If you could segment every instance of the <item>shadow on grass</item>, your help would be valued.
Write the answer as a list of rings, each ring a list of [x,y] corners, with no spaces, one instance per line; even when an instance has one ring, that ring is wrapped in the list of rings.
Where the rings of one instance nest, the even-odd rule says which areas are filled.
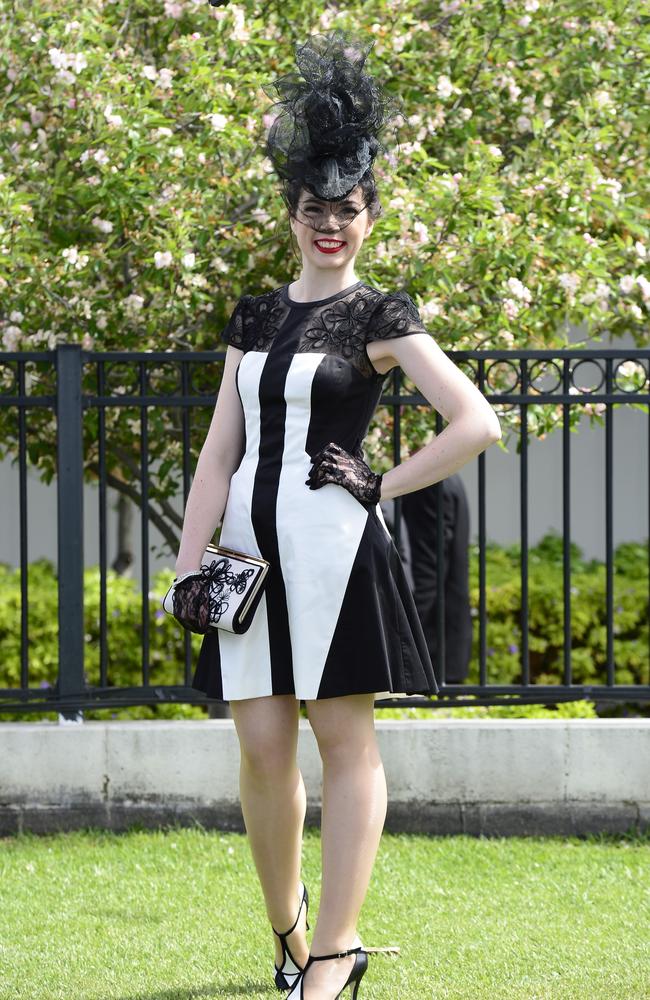
[[[621,845],[621,844],[632,845],[650,845],[650,826],[642,827],[637,825],[629,827],[626,831],[620,832],[608,832],[606,831],[586,834],[584,838],[585,842],[592,844]]]
[[[189,988],[173,988],[151,992],[124,995],[118,1000],[202,1000],[202,998],[224,998],[255,995],[267,993],[277,997],[277,990],[273,990],[268,982],[258,982],[251,980],[243,980],[236,983],[226,983],[222,985],[213,985],[197,986]]]

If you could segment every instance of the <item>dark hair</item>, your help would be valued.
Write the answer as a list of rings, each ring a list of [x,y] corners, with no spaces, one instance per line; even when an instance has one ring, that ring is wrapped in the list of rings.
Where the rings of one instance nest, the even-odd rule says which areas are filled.
[[[360,179],[355,187],[360,187],[367,207],[370,218],[374,221],[384,213],[379,197],[373,171],[370,167]],[[308,190],[301,178],[295,178],[284,183],[282,193],[285,204],[292,212],[297,209],[302,189]]]

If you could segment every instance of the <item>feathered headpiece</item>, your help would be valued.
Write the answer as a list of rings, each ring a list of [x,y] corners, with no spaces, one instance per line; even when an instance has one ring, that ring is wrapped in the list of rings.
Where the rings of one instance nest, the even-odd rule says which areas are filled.
[[[337,29],[330,33],[314,35],[304,44],[295,46],[298,71],[284,75],[261,89],[271,98],[279,95],[273,106],[278,112],[267,134],[265,153],[271,160],[277,174],[285,183],[298,178],[311,193],[325,200],[341,200],[353,189],[372,164],[378,152],[386,148],[378,137],[393,114],[401,114],[398,103],[385,95],[375,80],[362,70],[374,40],[367,42],[353,38],[350,33]]]

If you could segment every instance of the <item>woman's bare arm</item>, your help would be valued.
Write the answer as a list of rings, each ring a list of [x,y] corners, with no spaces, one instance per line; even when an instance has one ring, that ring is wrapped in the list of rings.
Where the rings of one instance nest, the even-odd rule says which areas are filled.
[[[381,499],[386,500],[420,489],[437,482],[456,472],[502,436],[499,421],[492,407],[475,385],[446,355],[431,336],[425,333],[416,333],[404,337],[368,342],[368,355],[379,370],[389,370],[387,360],[398,364],[436,411],[442,414],[448,424],[440,434],[405,461],[384,473],[381,488]]]
[[[175,569],[177,575],[199,568],[204,552],[222,518],[228,495],[231,477],[241,460],[244,443],[244,415],[235,382],[235,372],[244,352],[238,348],[228,345],[222,378],[210,426],[200,453],[186,504],[182,533]]]

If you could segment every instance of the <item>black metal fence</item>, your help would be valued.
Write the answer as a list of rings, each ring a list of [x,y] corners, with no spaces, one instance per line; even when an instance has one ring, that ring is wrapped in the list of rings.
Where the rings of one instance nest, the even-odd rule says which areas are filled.
[[[54,351],[0,353],[0,418],[4,423],[4,453],[15,457],[18,468],[18,506],[21,583],[20,648],[20,684],[0,688],[0,710],[73,712],[83,709],[170,702],[208,704],[208,700],[190,687],[194,659],[189,634],[185,634],[185,664],[179,663],[179,684],[161,686],[150,679],[149,526],[153,521],[168,541],[180,536],[178,515],[163,495],[152,496],[150,473],[150,424],[160,415],[175,412],[183,499],[188,495],[191,479],[190,431],[192,415],[210,416],[216,395],[214,378],[205,392],[196,388],[212,365],[223,363],[224,352],[88,352],[76,344],[61,344]],[[437,667],[442,692],[436,700],[409,698],[408,705],[551,703],[575,699],[650,701],[650,673],[642,684],[616,684],[614,613],[613,518],[613,428],[616,403],[650,407],[650,350],[634,350],[632,357],[620,350],[566,350],[449,351],[450,355],[492,403],[519,407],[520,536],[521,540],[520,683],[499,685],[488,682],[486,630],[486,453],[478,455],[479,684],[447,684]],[[571,408],[586,403],[604,405],[604,472],[607,660],[602,683],[585,685],[572,682],[571,531],[570,518]],[[528,545],[528,407],[545,405],[561,406],[563,521],[563,586],[558,598],[563,607],[563,683],[550,685],[531,683],[529,644]],[[58,678],[53,688],[30,687],[27,567],[27,414],[39,412],[44,435],[49,425],[56,457],[58,577]],[[116,485],[139,505],[141,521],[141,684],[127,687],[111,686],[108,672],[107,559],[107,487]],[[83,485],[90,469],[97,480],[100,588],[98,685],[87,684],[84,667],[84,592]],[[118,481],[106,462],[115,455],[107,428],[107,411],[132,407],[139,411],[139,448],[135,453],[122,446],[120,460],[125,474]],[[393,463],[400,462],[401,407],[428,404],[421,395],[403,393],[401,370],[396,368],[379,405],[393,407]],[[439,661],[444,664],[444,589],[443,518],[437,517]],[[588,360],[600,374],[600,383],[585,392],[575,385],[574,374]],[[133,387],[110,387],[116,370],[134,381]],[[394,527],[395,542],[400,544],[401,516],[398,498]],[[638,498],[650,517],[650,480],[644,495]],[[16,413],[15,436],[8,433],[10,412]],[[403,698],[376,702],[382,706],[407,703]],[[435,432],[443,430],[441,414],[435,414]],[[170,544],[170,570],[176,557]],[[542,380],[556,382],[541,388]],[[503,388],[508,372],[511,384]]]

